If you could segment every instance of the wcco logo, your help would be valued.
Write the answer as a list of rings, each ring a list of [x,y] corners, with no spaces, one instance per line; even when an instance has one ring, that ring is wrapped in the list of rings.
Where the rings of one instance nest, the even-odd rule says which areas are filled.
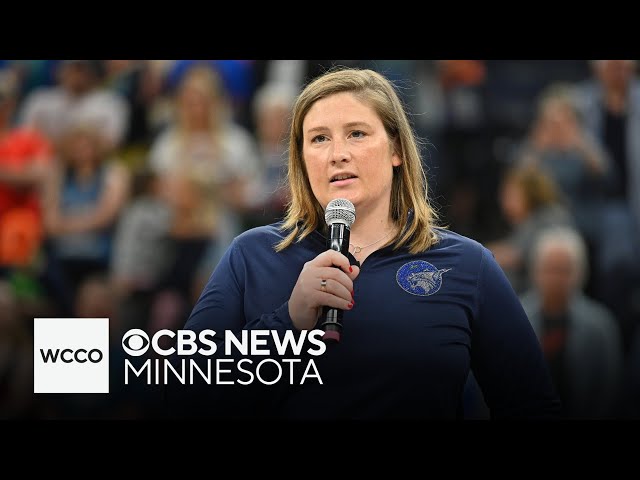
[[[107,318],[35,318],[34,323],[34,393],[109,393],[109,323]]]
[[[48,350],[40,349],[43,361],[46,363],[55,363],[60,357],[60,361],[67,363],[71,363],[75,361],[79,363],[84,363],[88,361],[94,363],[98,363],[103,359],[103,355],[101,351],[97,349],[93,349],[88,351],[85,349],[79,349],[75,351],[70,349],[62,349],[64,350],[57,349],[53,350],[49,349]]]

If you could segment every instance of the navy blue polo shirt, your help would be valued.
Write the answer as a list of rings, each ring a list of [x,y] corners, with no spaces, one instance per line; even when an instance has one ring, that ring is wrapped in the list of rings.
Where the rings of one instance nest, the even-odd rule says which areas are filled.
[[[355,307],[344,312],[342,340],[337,344],[329,344],[325,353],[314,359],[323,384],[313,379],[279,392],[275,415],[288,418],[457,418],[462,414],[462,393],[470,368],[474,372],[493,417],[542,417],[555,415],[560,408],[539,344],[520,302],[490,251],[475,241],[447,230],[437,229],[439,241],[424,253],[411,254],[406,247],[394,251],[391,246],[380,249],[366,258],[354,283]],[[326,250],[326,239],[320,231],[315,231],[301,242],[293,244],[282,252],[274,252],[274,245],[286,236],[277,223],[248,230],[235,239],[214,271],[184,328],[193,330],[212,329],[217,331],[246,329],[295,330],[288,312],[288,300],[304,264]],[[349,254],[352,265],[358,262]]]

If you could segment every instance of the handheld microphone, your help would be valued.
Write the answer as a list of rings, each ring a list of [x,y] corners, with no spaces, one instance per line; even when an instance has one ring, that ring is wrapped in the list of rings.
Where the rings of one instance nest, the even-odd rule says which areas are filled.
[[[347,256],[349,250],[350,228],[356,218],[354,205],[348,200],[339,198],[330,201],[325,210],[325,219],[329,228],[329,233],[327,237],[327,248],[337,251]],[[325,332],[323,336],[323,341],[339,342],[342,334],[342,324],[343,310],[326,306],[322,308],[322,312],[319,323],[319,328]]]

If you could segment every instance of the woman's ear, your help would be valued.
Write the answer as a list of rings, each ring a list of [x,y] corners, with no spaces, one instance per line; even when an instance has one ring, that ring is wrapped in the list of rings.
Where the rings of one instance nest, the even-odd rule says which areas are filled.
[[[401,166],[402,162],[402,158],[400,153],[401,151],[399,143],[397,139],[392,142],[392,149],[393,147],[392,155],[392,163],[393,167]]]

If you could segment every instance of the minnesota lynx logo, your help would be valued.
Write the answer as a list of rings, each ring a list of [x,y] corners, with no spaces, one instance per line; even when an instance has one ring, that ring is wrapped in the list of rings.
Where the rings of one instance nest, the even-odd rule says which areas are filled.
[[[398,270],[396,278],[398,284],[407,292],[414,295],[423,296],[428,296],[437,292],[441,287],[443,280],[443,274],[452,268],[438,269],[430,263],[425,261],[412,261],[404,265]]]

